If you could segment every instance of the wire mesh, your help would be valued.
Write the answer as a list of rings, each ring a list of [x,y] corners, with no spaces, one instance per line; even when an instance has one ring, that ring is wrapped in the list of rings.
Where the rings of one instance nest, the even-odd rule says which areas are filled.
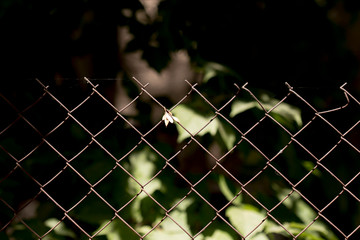
[[[86,78],[80,88],[85,89],[81,94],[75,91],[73,98],[60,97],[56,88],[36,79],[35,97],[30,98],[1,92],[0,156],[2,167],[0,178],[0,192],[1,210],[0,227],[3,238],[22,239],[26,236],[37,239],[200,239],[357,239],[360,225],[359,166],[359,110],[360,102],[342,85],[340,89],[346,101],[340,106],[324,110],[320,110],[304,96],[304,92],[286,83],[287,91],[280,101],[265,101],[245,84],[241,87],[235,84],[233,95],[216,104],[194,84],[187,82],[190,91],[169,109],[146,89],[148,85],[134,79],[140,90],[129,103],[118,109],[100,89],[100,84]],[[151,126],[135,116],[127,116],[124,111],[141,103],[144,96],[163,114]],[[189,99],[194,96],[207,109],[208,115],[203,118],[186,108]],[[251,120],[244,120],[250,108],[258,110]],[[211,143],[212,138],[223,139],[222,145]],[[294,127],[286,123],[289,118],[298,125]],[[247,95],[247,101],[239,101],[240,97]],[[173,198],[163,197],[167,194],[173,194]],[[295,105],[301,106],[302,114],[297,109]],[[172,192],[165,187],[177,189]]]

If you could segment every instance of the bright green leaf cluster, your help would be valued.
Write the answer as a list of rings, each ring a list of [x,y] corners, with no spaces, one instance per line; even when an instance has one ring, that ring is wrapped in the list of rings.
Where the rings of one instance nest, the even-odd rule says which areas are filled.
[[[178,137],[178,142],[181,142],[186,139],[192,137],[190,135],[203,136],[208,133],[213,136],[214,136],[218,133],[221,139],[227,148],[227,149],[231,149],[234,145],[236,138],[235,132],[228,125],[221,121],[220,121],[218,117],[214,118],[214,116],[205,116],[191,108],[185,105],[179,105],[172,111],[181,121],[182,126],[176,125],[179,134]]]
[[[284,102],[272,109],[277,103],[278,105],[279,100],[272,98],[266,94],[262,94],[260,97],[260,101],[261,105],[255,100],[251,101],[245,101],[237,100],[233,103],[230,115],[230,117],[234,117],[239,114],[251,109],[255,108],[262,111],[266,110],[267,112],[271,109],[270,115],[275,119],[281,124],[289,128],[294,128],[294,122],[297,127],[301,127],[303,123],[302,122],[301,113],[300,109]]]

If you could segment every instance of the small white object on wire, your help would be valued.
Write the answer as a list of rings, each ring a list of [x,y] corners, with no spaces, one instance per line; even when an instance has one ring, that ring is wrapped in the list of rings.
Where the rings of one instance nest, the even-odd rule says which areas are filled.
[[[173,116],[171,112],[166,109],[164,109],[165,111],[164,116],[163,114],[162,120],[164,120],[166,128],[168,126],[169,122],[172,123],[177,122],[179,123],[180,121],[177,117]]]

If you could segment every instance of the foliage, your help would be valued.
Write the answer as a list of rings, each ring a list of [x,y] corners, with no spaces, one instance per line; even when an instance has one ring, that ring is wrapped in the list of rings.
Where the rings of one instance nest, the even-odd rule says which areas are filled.
[[[241,238],[236,232],[247,239],[260,240],[271,240],[281,236],[287,238],[302,233],[297,239],[308,240],[333,240],[337,239],[325,224],[319,219],[312,223],[317,214],[298,194],[287,187],[281,180],[270,174],[264,174],[254,180],[253,193],[261,202],[284,201],[279,208],[281,212],[273,215],[282,222],[282,227],[258,204],[253,202],[238,183],[226,173],[215,171],[194,188],[208,199],[213,199],[216,195],[216,200],[209,201],[219,209],[230,202],[219,214],[237,230],[232,230],[203,200],[192,191],[188,182],[177,183],[181,177],[173,171],[163,158],[146,144],[140,144],[131,154],[121,160],[118,165],[100,148],[92,145],[70,164],[93,184],[107,175],[94,189],[110,205],[119,210],[115,216],[113,210],[93,192],[67,214],[92,234],[98,233],[98,237],[109,240],[138,239],[140,235],[148,234],[145,239],[186,239],[189,235],[197,235],[197,239],[211,240],[222,239],[228,240]],[[280,101],[263,93],[260,98],[261,105],[256,101],[240,97],[232,102],[218,115],[196,95],[190,101],[175,107],[172,112],[178,120],[161,129],[166,136],[168,131],[177,130],[177,146],[197,139],[207,148],[217,145],[223,154],[230,150],[229,161],[222,163],[229,171],[238,170],[232,174],[242,182],[264,165],[263,158],[251,146],[240,143],[241,135],[221,116],[224,116],[232,122],[246,113],[251,121],[260,119]],[[64,216],[62,210],[47,201],[37,207],[36,217],[26,222],[38,232],[43,233],[55,228],[45,239],[82,239],[85,235],[68,220],[60,221]],[[68,168],[60,177],[59,183],[45,189],[62,205],[72,207],[88,192],[89,186]],[[137,138],[124,140],[123,135],[129,136],[130,130],[117,122],[116,128],[97,137],[108,149],[116,149],[122,145],[122,150],[116,150],[118,158],[127,154],[132,147],[138,143]],[[290,129],[298,129],[302,123],[300,110],[291,104],[282,103],[269,113],[274,119]],[[37,176],[41,166],[63,167],[62,159],[55,160],[51,149],[41,148],[40,152],[36,151],[23,165],[32,175]],[[88,144],[89,135],[74,122],[61,129],[64,139],[75,139],[78,145]],[[167,142],[161,140],[156,136],[148,136],[146,141],[155,142],[154,147],[166,158],[171,157],[177,150]],[[13,222],[9,228],[13,231],[12,236],[20,238],[31,238],[32,234],[19,222]],[[14,134],[12,138],[5,140],[0,144],[16,148],[20,153],[26,145],[13,144],[18,140]],[[313,167],[294,158],[293,163],[298,172],[301,168],[307,171]],[[6,190],[15,186],[2,184],[2,192],[9,192],[7,198],[17,198],[19,192]],[[182,172],[190,182],[196,182],[199,174],[188,172]],[[182,154],[168,162],[181,171],[180,163]],[[218,106],[227,101],[228,95],[224,94],[221,98],[215,99],[214,105]],[[226,163],[240,160],[243,167],[227,167]],[[77,150],[69,148],[65,154],[69,156],[77,155]],[[96,127],[97,121],[85,123],[90,128]],[[105,111],[102,107],[89,106],[92,110]],[[206,159],[207,153],[203,152],[197,158]],[[211,223],[205,230],[201,229],[213,219]],[[69,187],[74,193],[68,198]],[[210,192],[213,188],[218,189],[217,193]],[[202,163],[191,162],[193,166]],[[212,95],[212,89],[206,94]],[[172,209],[168,213],[163,209]],[[32,181],[28,182],[30,190]],[[52,158],[55,162],[47,162]],[[269,197],[266,192],[273,193]],[[54,139],[49,139],[54,145]],[[16,181],[27,182],[22,179]]]

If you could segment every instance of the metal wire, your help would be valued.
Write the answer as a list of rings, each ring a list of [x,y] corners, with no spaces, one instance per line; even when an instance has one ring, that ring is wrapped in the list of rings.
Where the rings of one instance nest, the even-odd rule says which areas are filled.
[[[42,94],[25,108],[20,109],[4,94],[0,94],[3,103],[16,112],[17,116],[0,129],[0,137],[5,136],[21,122],[30,127],[42,140],[34,146],[23,156],[18,158],[16,153],[0,144],[0,150],[13,161],[7,164],[14,167],[0,176],[0,186],[4,185],[19,170],[23,173],[36,185],[37,191],[33,192],[33,196],[19,207],[4,197],[4,193],[0,192],[0,200],[4,207],[12,212],[12,217],[4,222],[4,218],[1,219],[0,231],[9,232],[13,223],[20,223],[38,239],[42,239],[46,237],[65,221],[70,222],[85,236],[89,239],[94,239],[107,229],[112,222],[118,219],[125,225],[140,239],[144,239],[162,224],[165,219],[169,219],[191,239],[195,239],[207,229],[215,220],[220,220],[236,233],[240,239],[247,239],[268,219],[273,221],[288,234],[291,239],[300,239],[303,234],[320,219],[333,228],[336,234],[348,239],[358,231],[360,224],[350,232],[346,232],[324,213],[331,207],[337,199],[347,193],[359,204],[360,200],[359,194],[350,189],[349,185],[356,182],[360,174],[359,169],[355,169],[357,173],[347,181],[343,181],[335,172],[328,167],[325,160],[338,148],[340,144],[344,144],[356,152],[359,158],[360,149],[349,139],[349,135],[358,127],[360,120],[355,123],[344,131],[339,130],[327,116],[331,113],[338,112],[349,107],[350,103],[360,107],[360,103],[345,87],[346,83],[340,87],[347,102],[342,106],[320,112],[315,107],[290,85],[286,83],[288,91],[284,97],[269,109],[258,98],[245,84],[241,87],[235,84],[235,92],[225,103],[217,107],[199,90],[197,85],[186,82],[190,87],[189,92],[177,103],[168,109],[146,89],[149,84],[143,84],[137,79],[133,79],[140,89],[139,94],[123,108],[117,109],[98,89],[100,84],[94,84],[95,81],[85,78],[86,83],[90,86],[91,90],[85,98],[74,107],[70,108],[59,98],[54,93],[54,89],[37,79],[36,81],[42,89]],[[160,120],[146,132],[130,120],[123,114],[124,110],[135,104],[142,95],[146,95],[159,107],[163,109],[168,113],[187,100],[191,96],[195,95],[201,98],[205,104],[211,108],[214,114],[205,125],[199,126],[197,132],[192,132],[183,125],[181,121],[176,123],[188,133],[189,137],[181,148],[169,157],[163,153],[149,140],[149,136],[155,132],[164,121]],[[192,233],[170,214],[192,194],[194,194],[216,213],[207,224],[200,227],[200,231]],[[139,233],[133,223],[127,222],[121,214],[123,210],[133,203],[143,193],[150,199],[164,212],[163,217],[144,234]],[[232,205],[240,195],[245,195],[267,214],[250,232],[245,235],[234,226],[224,214],[225,209]],[[316,213],[312,221],[308,223],[305,228],[295,234],[273,213],[294,194],[298,194]],[[97,186],[118,169],[139,185],[140,190],[119,208],[115,206],[97,190]],[[224,162],[242,143],[246,143],[258,152],[265,161],[264,165],[246,181],[240,180],[225,166]],[[320,168],[332,177],[343,188],[325,206],[321,207],[305,195],[299,186],[304,182]],[[220,119],[228,124],[238,136],[238,141],[220,157],[215,156],[199,139],[198,135],[216,119]],[[166,169],[171,169],[176,177],[188,185],[188,192],[170,208],[161,203],[146,189]],[[220,170],[241,188],[234,196],[233,199],[220,208],[216,206],[201,192],[197,188],[211,174],[216,170]],[[113,216],[100,228],[94,232],[90,232],[70,213],[93,194],[112,210]],[[163,160],[163,165],[147,182],[143,183],[132,174],[122,163],[131,154],[138,149],[140,145],[146,145]],[[58,219],[57,223],[45,232],[40,233],[27,223],[21,213],[43,195],[63,213]],[[251,191],[250,184],[267,170],[272,170],[291,190],[277,203],[271,207],[259,200],[257,195]],[[70,207],[64,207],[48,189],[64,172],[70,170],[86,184],[87,189],[85,194]],[[79,156],[93,146],[102,149],[113,161],[113,167],[93,184],[83,173],[78,170],[75,163]],[[193,182],[178,167],[174,160],[189,146],[194,144],[201,148],[214,163],[197,181]],[[251,127],[244,131],[223,112],[238,98],[240,93],[246,93],[256,102],[262,110],[263,114]],[[44,183],[27,170],[26,162],[41,146],[48,146],[63,162],[64,166]],[[326,153],[319,157],[309,149],[299,136],[316,121],[320,121],[324,125],[330,127],[337,135],[338,140]],[[89,139],[88,143],[72,157],[68,157],[57,145],[53,143],[51,137],[63,126],[70,121],[75,122]],[[137,135],[130,138],[141,139],[124,154],[120,158],[100,140],[100,135],[122,120]],[[249,135],[255,132],[258,127],[265,121],[270,121],[280,128],[283,134],[290,138],[288,142],[282,146],[275,155],[271,156],[263,151]],[[314,163],[313,167],[302,177],[296,180],[280,169],[275,160],[282,156],[291,145],[303,150]],[[291,131],[272,115],[280,105],[286,102],[291,97],[303,104],[307,111],[312,113],[312,117],[297,131]],[[86,123],[77,116],[76,112],[95,97],[104,104],[110,107],[115,113],[115,117],[99,130],[95,131],[86,126]],[[61,111],[65,111],[66,115],[56,126],[46,132],[41,131],[27,114],[45,99],[51,99]]]

